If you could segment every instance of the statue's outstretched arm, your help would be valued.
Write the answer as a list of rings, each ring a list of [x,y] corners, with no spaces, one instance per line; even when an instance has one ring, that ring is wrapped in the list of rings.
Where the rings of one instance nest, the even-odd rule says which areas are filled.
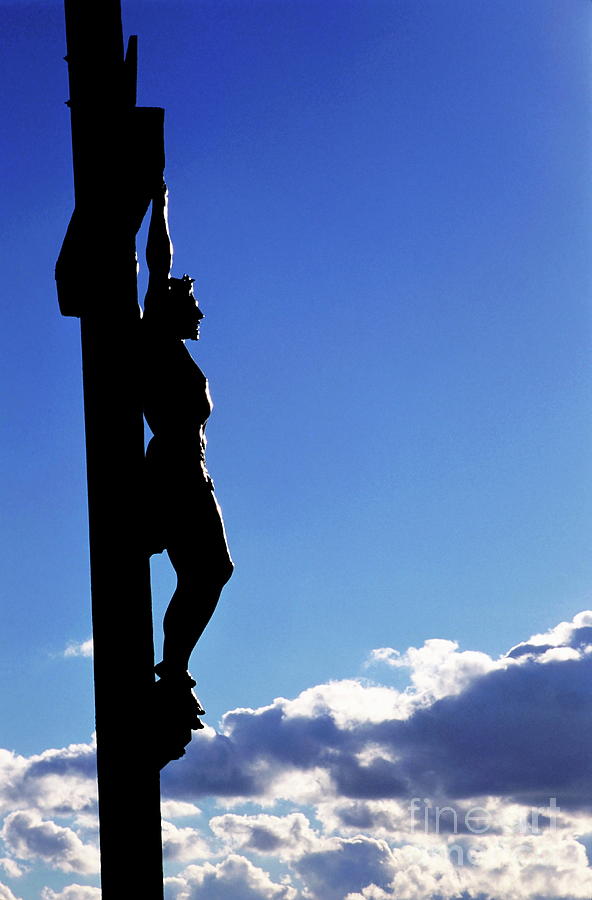
[[[168,190],[164,182],[155,193],[152,199],[152,207],[146,249],[146,259],[149,271],[149,284],[148,289],[149,293],[161,290],[167,283],[172,266],[173,250],[168,227]]]

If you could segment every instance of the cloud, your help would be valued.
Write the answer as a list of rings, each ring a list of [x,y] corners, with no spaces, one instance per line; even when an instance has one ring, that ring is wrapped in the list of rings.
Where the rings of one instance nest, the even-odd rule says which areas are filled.
[[[410,647],[403,655],[392,648],[380,648],[372,651],[368,665],[382,663],[395,668],[408,668],[411,672],[414,705],[418,705],[418,701],[427,704],[442,697],[458,694],[477,678],[496,668],[496,663],[487,654],[476,651],[459,651],[459,644],[454,641],[439,639],[428,639],[421,648]]]
[[[313,896],[327,900],[342,900],[349,893],[358,891],[370,884],[386,887],[392,879],[394,873],[392,851],[385,841],[360,836],[352,839],[335,838],[327,840],[326,847],[306,854],[294,864],[295,870],[302,879]]]
[[[206,728],[190,746],[183,766],[169,767],[164,771],[162,783],[165,796],[172,798],[211,795],[222,797],[256,797],[262,800],[267,794],[277,796],[279,781],[288,789],[290,772],[309,772],[314,780],[330,770],[335,753],[343,752],[348,741],[353,752],[359,744],[355,729],[362,723],[377,726],[395,714],[396,692],[389,688],[363,685],[356,681],[350,680],[317,686],[305,691],[292,701],[279,697],[271,705],[257,709],[237,709],[224,715],[220,734]],[[294,786],[300,800],[300,789],[308,783],[300,777]]]
[[[57,892],[48,887],[43,888],[41,894],[41,900],[100,900],[101,896],[101,892],[100,888],[76,884],[72,884]]]
[[[212,849],[201,833],[194,828],[179,828],[167,821],[162,821],[163,856],[165,860],[186,862],[190,860],[209,858],[213,853]]]
[[[96,847],[84,844],[72,829],[58,825],[54,821],[43,820],[37,811],[14,811],[6,817],[1,834],[6,845],[12,854],[19,859],[32,860],[43,860],[53,867],[65,872],[94,873],[99,871],[99,853]]]
[[[195,804],[179,800],[163,800],[161,803],[161,813],[164,818],[169,819],[191,817],[196,816],[201,814],[201,810]]]
[[[20,807],[35,808],[56,816],[96,809],[96,748],[93,741],[86,744],[73,744],[61,749],[51,749],[27,758],[0,748],[0,814]]]
[[[359,833],[349,838],[341,836],[328,837],[313,828],[302,813],[283,816],[230,814],[213,818],[209,826],[225,846],[287,862],[295,880],[302,884],[302,896],[319,900],[340,900],[347,896],[354,898],[397,898],[401,900],[421,900],[465,897],[504,896],[505,900],[525,900],[531,898],[587,897],[592,890],[592,870],[588,867],[585,847],[567,828],[559,831],[541,816],[530,834],[523,810],[516,806],[499,808],[499,800],[486,809],[466,808],[464,823],[458,822],[458,827],[437,828],[438,820],[430,819],[428,831],[412,831],[409,814],[397,817],[398,834],[390,835],[391,841]],[[497,813],[500,828],[488,827]],[[459,812],[455,809],[444,811],[451,827],[450,812]],[[573,882],[573,894],[567,890]]]
[[[508,900],[525,900],[529,898],[589,898],[592,894],[592,870],[588,867],[585,848],[571,836],[565,835],[558,837],[550,832],[537,836],[524,836],[518,840],[506,837],[487,838],[482,842],[473,841],[473,865],[462,870],[461,881],[465,890],[474,895],[486,888],[486,893],[496,893]]]
[[[389,876],[366,884],[360,889],[344,894],[345,900],[422,900],[430,898],[441,900],[502,897],[506,900],[552,900],[588,898],[592,887],[592,872],[585,864],[585,854],[582,847],[577,848],[573,840],[555,841],[536,838],[524,838],[519,841],[497,838],[485,840],[485,846],[455,844],[440,848],[440,852],[410,845],[391,849],[384,871]],[[322,898],[319,883],[319,892],[314,894],[315,900]],[[363,868],[358,868],[357,876],[362,880]],[[366,875],[371,878],[371,869],[366,869]]]
[[[91,658],[93,655],[93,640],[92,637],[81,643],[73,642],[68,644],[63,653],[64,657],[69,658],[78,657]]]
[[[539,656],[546,655],[548,651],[558,648],[570,648],[580,653],[590,652],[592,648],[592,610],[586,610],[577,614],[571,622],[562,622],[547,632],[536,634],[524,642],[519,643],[508,652],[507,657],[516,659],[526,656]]]
[[[503,895],[505,900],[569,900],[592,897],[591,873],[586,854],[592,844],[592,764],[586,748],[592,737],[592,612],[584,612],[552,629],[521,642],[498,659],[434,637],[401,653],[387,646],[371,653],[372,665],[408,671],[410,685],[405,691],[364,679],[349,679],[312,686],[292,699],[277,698],[264,707],[234,709],[224,716],[218,733],[208,725],[191,743],[186,757],[163,770],[163,840],[166,865],[187,867],[166,881],[169,900],[322,900],[453,900],[474,900]],[[2,831],[7,853],[0,863],[9,879],[39,864],[66,872],[91,873],[97,871],[95,745],[91,741],[26,757],[0,749],[0,812],[6,817]],[[42,900],[90,900],[99,896],[95,887],[73,884],[59,890],[47,880]],[[197,799],[208,796],[219,805],[208,826],[179,828],[169,819],[199,816]],[[150,742],[150,726],[144,728],[143,739]],[[69,828],[52,820],[67,817]]]
[[[201,866],[190,866],[177,877],[166,879],[166,892],[167,900],[296,900],[296,891],[291,885],[274,883],[266,872],[255,866],[245,857],[232,854],[217,865],[206,863]]]
[[[16,897],[9,887],[7,885],[0,883],[0,900],[20,900],[20,898]]]
[[[536,811],[505,802],[501,808],[497,798],[481,798],[477,808],[475,799],[461,801],[455,800],[450,806],[448,799],[435,803],[429,798],[414,798],[398,800],[353,800],[341,799],[323,801],[315,807],[316,816],[327,833],[341,833],[350,836],[365,832],[391,841],[416,840],[421,836],[472,835],[483,829],[490,834],[500,833],[505,829],[522,833],[546,827],[547,819]],[[529,816],[532,820],[530,827],[527,823]]]
[[[590,659],[541,661],[537,659],[521,665],[492,671],[475,680],[460,695],[442,698],[427,708],[419,710],[397,729],[387,722],[375,729],[374,739],[396,749],[399,755],[396,771],[403,776],[412,794],[459,798],[487,795],[512,797],[525,803],[540,804],[555,796],[563,806],[589,808],[592,782],[592,762],[586,750],[592,736],[592,667]]]
[[[588,898],[592,891],[592,871],[587,864],[585,848],[572,836],[546,832],[540,835],[447,836],[443,841],[392,847],[387,841],[361,835],[351,838],[323,837],[312,831],[305,819],[305,839],[300,846],[295,842],[290,848],[290,870],[303,887],[296,895],[317,900],[391,900],[395,897],[399,900],[452,900],[461,896],[466,899],[503,896],[505,900],[535,900],[566,898]],[[177,880],[170,879],[176,891],[172,896],[183,900],[203,897],[226,898],[275,897],[284,886],[269,884],[259,868],[245,866],[243,857],[232,856],[217,866],[190,867]],[[224,822],[219,818],[212,824],[240,835],[244,851],[253,849],[252,842],[243,841],[244,833],[253,834],[256,819],[260,819],[274,835],[288,835],[294,816],[287,816],[282,826],[280,817],[246,817],[234,816]],[[283,852],[282,841],[272,847],[266,846],[264,852]],[[230,860],[243,862],[231,865]],[[294,897],[291,890],[285,896]]]
[[[351,680],[315,686],[292,700],[279,698],[259,709],[237,709],[223,717],[221,733],[207,731],[191,744],[185,762],[164,772],[163,787],[167,797],[191,799],[208,794],[233,798],[257,798],[261,803],[280,797],[296,802],[319,802],[324,794],[361,800],[431,797],[457,799],[495,795],[527,804],[543,805],[553,796],[566,808],[592,808],[592,759],[586,750],[592,739],[592,656],[581,643],[567,654],[550,653],[549,635],[544,653],[494,660],[481,653],[459,652],[454,642],[430,640],[420,649],[412,648],[399,659],[412,668],[412,688],[406,692]],[[587,614],[581,614],[554,636],[556,640],[579,632]]]
[[[101,900],[101,889],[84,884],[70,884],[62,890],[64,891],[55,891],[45,886],[41,892],[41,900]]]
[[[5,873],[11,878],[16,878],[21,877],[24,873],[24,869],[16,863],[13,859],[9,858],[0,858],[0,867],[2,867]]]
[[[288,859],[295,856],[300,856],[318,842],[317,834],[311,829],[309,821],[302,813],[293,813],[283,817],[264,814],[246,816],[229,814],[212,818],[209,823],[211,830],[229,849],[255,853],[261,855],[273,854],[282,859]]]

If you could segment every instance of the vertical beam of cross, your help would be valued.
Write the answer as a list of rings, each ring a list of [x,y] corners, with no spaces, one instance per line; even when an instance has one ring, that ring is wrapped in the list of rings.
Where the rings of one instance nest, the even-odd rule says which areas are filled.
[[[149,565],[142,538],[143,421],[139,376],[139,314],[137,295],[135,236],[164,165],[162,110],[135,108],[135,39],[131,40],[124,58],[120,0],[65,0],[75,196],[75,209],[55,271],[62,314],[80,316],[81,330],[87,461],[102,890],[103,900],[140,897],[144,900],[163,900],[159,770],[150,749],[151,699],[154,660]]]

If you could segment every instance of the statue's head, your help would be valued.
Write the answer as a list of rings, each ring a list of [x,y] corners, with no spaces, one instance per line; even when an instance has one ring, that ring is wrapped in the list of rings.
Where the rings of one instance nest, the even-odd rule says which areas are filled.
[[[199,309],[197,300],[194,295],[193,288],[194,280],[189,275],[185,274],[180,278],[169,277],[168,282],[168,289],[166,293],[153,300],[149,307],[145,311],[145,317],[175,336],[182,339],[198,340],[200,323],[204,316],[203,312]]]

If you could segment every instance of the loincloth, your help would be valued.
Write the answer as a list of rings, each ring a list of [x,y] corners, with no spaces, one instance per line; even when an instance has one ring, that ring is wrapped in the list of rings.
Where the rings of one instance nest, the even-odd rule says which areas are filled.
[[[223,529],[220,509],[214,495],[214,484],[206,469],[203,457],[177,450],[170,452],[152,440],[148,446],[146,456],[144,502],[144,524],[147,548],[150,554],[159,553],[171,547],[193,543],[202,546],[209,544],[213,533]]]

